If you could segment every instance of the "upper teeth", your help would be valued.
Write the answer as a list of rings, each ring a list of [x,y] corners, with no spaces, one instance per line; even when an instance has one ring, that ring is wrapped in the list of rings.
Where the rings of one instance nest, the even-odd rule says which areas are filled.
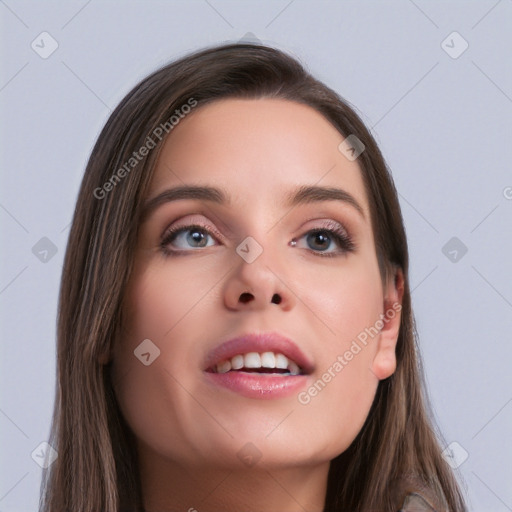
[[[258,368],[274,368],[288,370],[293,375],[298,375],[300,370],[297,364],[289,359],[281,353],[265,352],[263,353],[252,352],[244,354],[238,354],[229,359],[223,361],[216,365],[216,369],[217,373],[225,373],[231,370],[238,370],[244,368],[249,368],[253,369]]]

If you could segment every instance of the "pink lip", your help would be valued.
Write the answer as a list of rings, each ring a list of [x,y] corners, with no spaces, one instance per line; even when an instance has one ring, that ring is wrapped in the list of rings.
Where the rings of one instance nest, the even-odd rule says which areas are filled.
[[[304,387],[309,377],[308,375],[284,376],[268,374],[253,374],[240,371],[221,373],[204,372],[207,378],[212,384],[222,386],[241,395],[249,398],[270,399],[285,397],[297,393],[301,387]]]
[[[251,398],[269,399],[283,397],[296,393],[299,388],[303,387],[314,368],[312,362],[308,359],[294,342],[289,339],[275,333],[256,333],[243,335],[225,342],[218,346],[208,354],[204,368],[205,374],[211,383],[225,387],[244,396]],[[245,354],[249,352],[271,352],[280,353],[296,363],[301,369],[302,374],[291,376],[285,376],[273,374],[261,374],[238,371],[223,373],[212,372],[215,365],[238,354]]]

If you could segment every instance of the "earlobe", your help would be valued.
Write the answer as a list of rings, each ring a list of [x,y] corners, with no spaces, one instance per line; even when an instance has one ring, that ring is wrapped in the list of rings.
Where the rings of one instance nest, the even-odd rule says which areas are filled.
[[[395,350],[399,334],[401,319],[402,301],[404,290],[404,279],[402,269],[397,269],[392,279],[390,279],[384,292],[383,311],[381,315],[381,331],[379,335],[378,348],[372,364],[372,370],[379,380],[385,379],[393,374],[396,369],[396,355]]]

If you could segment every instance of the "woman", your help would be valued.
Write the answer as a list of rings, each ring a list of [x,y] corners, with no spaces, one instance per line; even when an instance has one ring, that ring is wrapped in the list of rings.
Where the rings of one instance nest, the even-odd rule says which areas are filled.
[[[191,54],[151,74],[130,92],[111,115],[94,148],[79,193],[62,275],[58,328],[58,386],[50,443],[59,453],[44,480],[41,511],[138,511],[157,512],[181,510],[328,511],[466,510],[462,497],[428,417],[415,339],[409,287],[407,243],[396,191],[377,144],[354,111],[334,92],[307,73],[297,61],[278,50],[261,45],[229,44]]]

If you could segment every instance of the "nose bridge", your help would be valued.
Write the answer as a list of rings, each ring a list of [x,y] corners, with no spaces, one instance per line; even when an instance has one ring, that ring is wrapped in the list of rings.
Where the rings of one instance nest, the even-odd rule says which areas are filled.
[[[276,286],[275,282],[280,269],[279,259],[284,257],[275,243],[272,243],[272,237],[267,235],[257,235],[260,241],[254,236],[247,236],[238,246],[236,251],[241,259],[239,271],[242,279],[252,286],[267,289],[269,293],[272,288]]]
[[[244,226],[245,224],[246,235],[236,248],[236,252],[249,266],[258,261],[258,268],[265,264],[271,268],[275,267],[277,263],[277,258],[284,256],[283,254],[279,254],[282,243],[278,238],[276,226],[278,222],[277,215],[269,210],[269,204],[261,201],[251,201],[251,205],[247,205]]]

